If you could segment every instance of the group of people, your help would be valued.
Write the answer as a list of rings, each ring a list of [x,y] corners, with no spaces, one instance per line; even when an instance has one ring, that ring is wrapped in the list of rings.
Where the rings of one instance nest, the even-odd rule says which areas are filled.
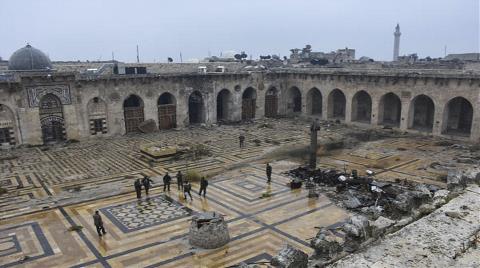
[[[178,191],[183,190],[185,200],[187,200],[187,194],[192,201],[194,200],[191,194],[191,189],[192,187],[189,181],[184,179],[182,172],[179,170],[176,176]],[[137,197],[139,199],[141,198],[142,186],[145,190],[146,195],[149,195],[149,190],[152,186],[153,182],[148,176],[144,176],[143,179],[135,179],[134,185]],[[102,218],[98,211],[95,211],[93,218],[94,224],[96,228],[97,232],[100,237],[106,234]],[[205,177],[202,177],[200,181],[200,188],[198,194],[201,196],[205,197],[207,192],[208,182]],[[168,172],[167,172],[163,178],[164,188],[163,187],[164,192],[166,191],[170,191],[170,185],[172,179]],[[266,167],[267,183],[271,183],[272,168],[270,164],[267,162]]]
[[[142,188],[143,187],[147,196],[149,194],[149,190],[152,186],[153,182],[147,175],[142,179],[136,179],[134,183],[134,187],[136,192],[137,198],[140,199],[141,198]],[[193,200],[191,193],[192,186],[188,180],[185,180],[181,171],[178,171],[177,175],[176,175],[178,191],[183,190],[184,198],[187,199],[187,195]],[[168,172],[167,172],[163,178],[163,192],[170,192],[170,186],[172,179]],[[208,182],[205,177],[202,177],[200,181],[200,189],[198,194],[201,196],[206,197],[206,191],[208,186]]]

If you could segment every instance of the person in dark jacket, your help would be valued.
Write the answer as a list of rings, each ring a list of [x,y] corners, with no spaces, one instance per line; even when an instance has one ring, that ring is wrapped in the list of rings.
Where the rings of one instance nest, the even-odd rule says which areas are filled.
[[[266,166],[267,184],[268,183],[270,183],[271,182],[272,168],[268,162]]]
[[[202,177],[200,183],[200,188],[199,195],[201,196],[203,191],[203,195],[205,198],[206,192],[207,187],[208,185],[208,181],[204,178],[206,177]]]
[[[191,188],[191,184],[187,181],[185,181],[183,186],[184,196],[185,200],[187,200],[187,194],[189,195],[192,201],[193,201],[193,199],[191,193],[190,194]]]
[[[240,148],[244,148],[245,146],[245,136],[241,135],[239,137],[239,146]]]
[[[151,188],[151,184],[153,184],[153,182],[148,176],[144,176],[143,181],[142,179],[142,183],[145,189],[146,193],[146,195],[149,195],[149,189]]]
[[[95,211],[95,214],[93,216],[94,224],[96,228],[98,234],[101,238],[103,232],[103,235],[107,234],[106,233],[105,229],[103,225],[103,221],[101,215],[100,216],[99,211]]]
[[[181,189],[183,190],[183,175],[180,170],[179,172],[178,170],[177,176],[176,174],[177,182],[178,190],[182,190]]]
[[[135,179],[134,185],[137,197],[139,200],[141,197],[141,192],[142,184],[140,180],[141,179],[137,179],[136,181]]]
[[[171,178],[168,173],[168,171],[164,177],[163,178],[164,188],[164,192],[168,189],[169,192],[170,190],[170,188]]]

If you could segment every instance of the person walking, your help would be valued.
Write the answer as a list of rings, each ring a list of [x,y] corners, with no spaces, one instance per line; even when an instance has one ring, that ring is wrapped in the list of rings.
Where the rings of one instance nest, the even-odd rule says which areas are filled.
[[[177,175],[176,175],[178,190],[182,190],[181,189],[183,190],[183,173],[182,175],[181,171],[178,171]]]
[[[240,148],[244,148],[245,146],[245,136],[241,135],[239,137],[239,146]]]
[[[103,235],[107,234],[106,233],[105,229],[103,225],[103,221],[101,215],[100,216],[98,209],[93,216],[94,224],[96,228],[98,234],[101,238],[103,232]]]
[[[266,166],[267,184],[268,183],[270,183],[271,182],[272,168],[270,164],[268,162]]]
[[[206,177],[202,177],[200,183],[200,188],[199,195],[201,196],[203,191],[203,197],[205,197],[208,184],[208,181],[204,178]]]
[[[137,199],[140,199],[141,197],[141,190],[142,184],[140,180],[141,179],[136,179],[134,183],[135,191],[136,191]]]
[[[145,189],[146,195],[149,195],[149,189],[151,188],[151,184],[153,184],[153,182],[148,176],[144,176],[143,181],[142,179],[142,183]]]
[[[189,181],[185,181],[183,186],[184,196],[185,200],[187,200],[187,193],[190,196],[191,200],[192,202],[193,200],[191,193],[190,194],[191,188],[191,183],[190,185]]]
[[[168,188],[169,193],[170,192],[170,188],[171,178],[168,173],[168,171],[165,176],[163,177],[164,189],[164,193]]]

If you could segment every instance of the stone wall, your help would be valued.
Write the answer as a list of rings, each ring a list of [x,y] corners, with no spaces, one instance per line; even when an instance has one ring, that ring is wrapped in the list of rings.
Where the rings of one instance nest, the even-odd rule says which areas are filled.
[[[176,107],[176,119],[178,128],[189,125],[189,98],[193,92],[198,92],[203,100],[204,124],[212,124],[217,122],[217,102],[226,104],[223,108],[228,110],[228,119],[232,121],[242,120],[242,96],[249,87],[255,91],[255,118],[261,118],[265,116],[266,94],[270,89],[276,88],[278,103],[277,116],[295,116],[310,117],[315,108],[315,117],[339,120],[346,123],[369,127],[383,126],[384,113],[393,118],[399,111],[400,117],[397,127],[402,130],[477,142],[480,138],[480,115],[477,111],[479,106],[480,76],[468,73],[431,71],[423,73],[331,70],[301,70],[275,69],[271,71],[212,74],[112,75],[96,77],[84,77],[74,73],[33,73],[15,74],[15,78],[0,83],[0,103],[11,110],[15,118],[14,126],[17,143],[42,144],[42,134],[38,107],[31,106],[32,92],[45,92],[45,88],[49,88],[63,100],[69,93],[69,101],[63,105],[63,114],[68,139],[82,139],[125,134],[124,100],[133,95],[138,96],[143,103],[144,120],[152,119],[159,125],[158,102],[160,95],[167,92],[173,95]],[[471,133],[446,133],[449,120],[448,105],[454,97],[461,97],[471,105],[473,114]],[[414,102],[422,94],[433,102],[434,106],[432,110],[433,127],[427,131],[420,129],[412,129],[414,117],[424,116],[415,113]],[[108,132],[100,135],[91,135],[91,115],[88,104],[96,97],[106,106],[105,118]],[[389,93],[400,101],[401,107],[392,108],[384,96]],[[344,117],[333,118],[333,111],[344,105]],[[292,113],[298,93],[291,92],[300,92],[300,112]],[[333,91],[344,95],[344,103],[332,100]],[[227,100],[217,98],[222,90],[227,91]],[[358,120],[360,113],[371,120]],[[456,118],[458,113],[452,112]],[[312,102],[319,107],[313,107]]]

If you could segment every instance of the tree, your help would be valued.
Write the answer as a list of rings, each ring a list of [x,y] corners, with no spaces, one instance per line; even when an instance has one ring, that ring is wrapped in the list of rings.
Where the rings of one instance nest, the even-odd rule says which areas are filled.
[[[170,57],[168,57],[168,61],[169,63],[173,62],[173,59]]]

